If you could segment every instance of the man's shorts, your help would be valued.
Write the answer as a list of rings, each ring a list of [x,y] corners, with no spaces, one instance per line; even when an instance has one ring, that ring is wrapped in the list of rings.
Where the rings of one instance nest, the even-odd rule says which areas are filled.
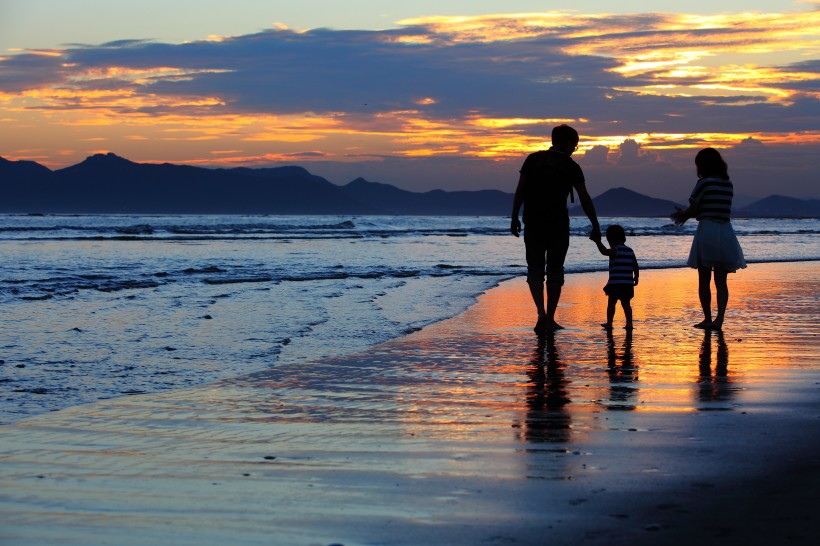
[[[630,284],[617,284],[609,285],[609,284],[604,287],[604,292],[609,298],[613,298],[620,301],[630,301],[634,296],[634,286]]]
[[[548,284],[564,285],[564,264],[569,245],[569,222],[567,217],[566,221],[559,221],[553,222],[548,225],[525,225],[524,240],[526,249],[527,271],[527,282],[532,285],[543,284],[545,276]]]

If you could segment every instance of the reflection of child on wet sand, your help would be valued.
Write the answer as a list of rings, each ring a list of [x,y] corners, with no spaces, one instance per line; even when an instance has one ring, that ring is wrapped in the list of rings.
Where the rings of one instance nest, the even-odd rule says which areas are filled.
[[[611,331],[616,304],[619,300],[624,311],[626,323],[625,328],[629,330],[633,329],[631,300],[634,296],[634,286],[638,285],[639,269],[636,257],[632,249],[625,245],[626,237],[623,227],[619,225],[610,225],[606,231],[606,238],[610,248],[603,245],[600,239],[592,239],[596,244],[603,255],[609,256],[609,278],[604,290],[608,297],[607,320],[602,326]]]

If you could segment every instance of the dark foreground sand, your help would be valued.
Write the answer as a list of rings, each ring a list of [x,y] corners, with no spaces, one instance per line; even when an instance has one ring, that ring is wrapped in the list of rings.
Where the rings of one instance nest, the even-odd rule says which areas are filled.
[[[126,397],[32,418],[0,429],[0,545],[78,544],[305,545],[817,544],[820,537],[820,314],[820,262],[754,265],[730,278],[731,303],[724,334],[706,333],[690,327],[699,320],[693,270],[644,271],[635,301],[636,331],[630,336],[617,327],[610,338],[597,326],[604,317],[603,273],[570,276],[559,313],[566,330],[538,338],[531,330],[534,317],[524,281],[518,278],[491,291],[465,314],[355,356],[285,366],[236,380],[164,395]]]

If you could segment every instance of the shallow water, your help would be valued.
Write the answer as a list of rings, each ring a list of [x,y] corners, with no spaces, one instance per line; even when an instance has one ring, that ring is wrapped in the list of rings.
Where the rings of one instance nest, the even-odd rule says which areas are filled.
[[[482,292],[505,279],[524,275],[523,241],[508,235],[508,219],[483,217],[151,216],[0,216],[0,310],[4,324],[0,337],[0,423],[9,423],[26,416],[106,398],[181,388],[276,366],[360,351],[466,310]],[[813,220],[738,220],[735,224],[749,262],[820,259],[820,222]],[[617,222],[625,225],[643,269],[681,266],[687,255],[694,223],[678,229],[663,219],[602,219],[602,226]],[[567,271],[603,271],[608,263],[584,237],[588,222],[575,218]]]

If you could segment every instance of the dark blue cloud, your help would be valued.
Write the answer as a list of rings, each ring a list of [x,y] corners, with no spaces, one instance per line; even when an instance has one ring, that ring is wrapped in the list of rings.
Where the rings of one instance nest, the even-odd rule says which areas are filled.
[[[587,129],[602,134],[657,132],[740,132],[813,130],[818,126],[817,100],[808,96],[788,105],[766,102],[758,97],[674,97],[641,95],[626,90],[657,82],[652,71],[628,78],[614,71],[616,61],[606,56],[569,54],[573,47],[602,40],[640,40],[641,44],[666,48],[683,36],[709,43],[749,34],[737,30],[645,31],[622,32],[617,28],[654,28],[665,15],[617,16],[594,21],[596,35],[569,39],[558,33],[529,38],[487,42],[457,42],[445,33],[433,36],[429,42],[409,43],[408,38],[428,38],[428,30],[421,26],[382,31],[345,31],[320,29],[304,32],[273,30],[216,41],[168,44],[135,39],[114,41],[97,46],[82,45],[65,49],[61,57],[25,54],[0,60],[0,89],[12,92],[49,85],[63,85],[83,89],[125,88],[159,95],[219,97],[226,105],[214,108],[216,112],[288,114],[305,112],[324,113],[370,114],[418,108],[431,118],[445,120],[476,112],[483,116],[588,119]],[[185,69],[185,77],[83,79],[74,81],[70,74],[111,66],[145,71],[158,66]],[[780,67],[782,71],[818,72],[818,60]],[[817,80],[780,85],[799,91],[817,91]],[[696,77],[691,76],[664,83],[699,84]],[[173,106],[155,106],[142,111],[159,115]],[[435,101],[420,107],[416,101],[427,96]],[[525,130],[541,135],[543,128],[534,127]]]

